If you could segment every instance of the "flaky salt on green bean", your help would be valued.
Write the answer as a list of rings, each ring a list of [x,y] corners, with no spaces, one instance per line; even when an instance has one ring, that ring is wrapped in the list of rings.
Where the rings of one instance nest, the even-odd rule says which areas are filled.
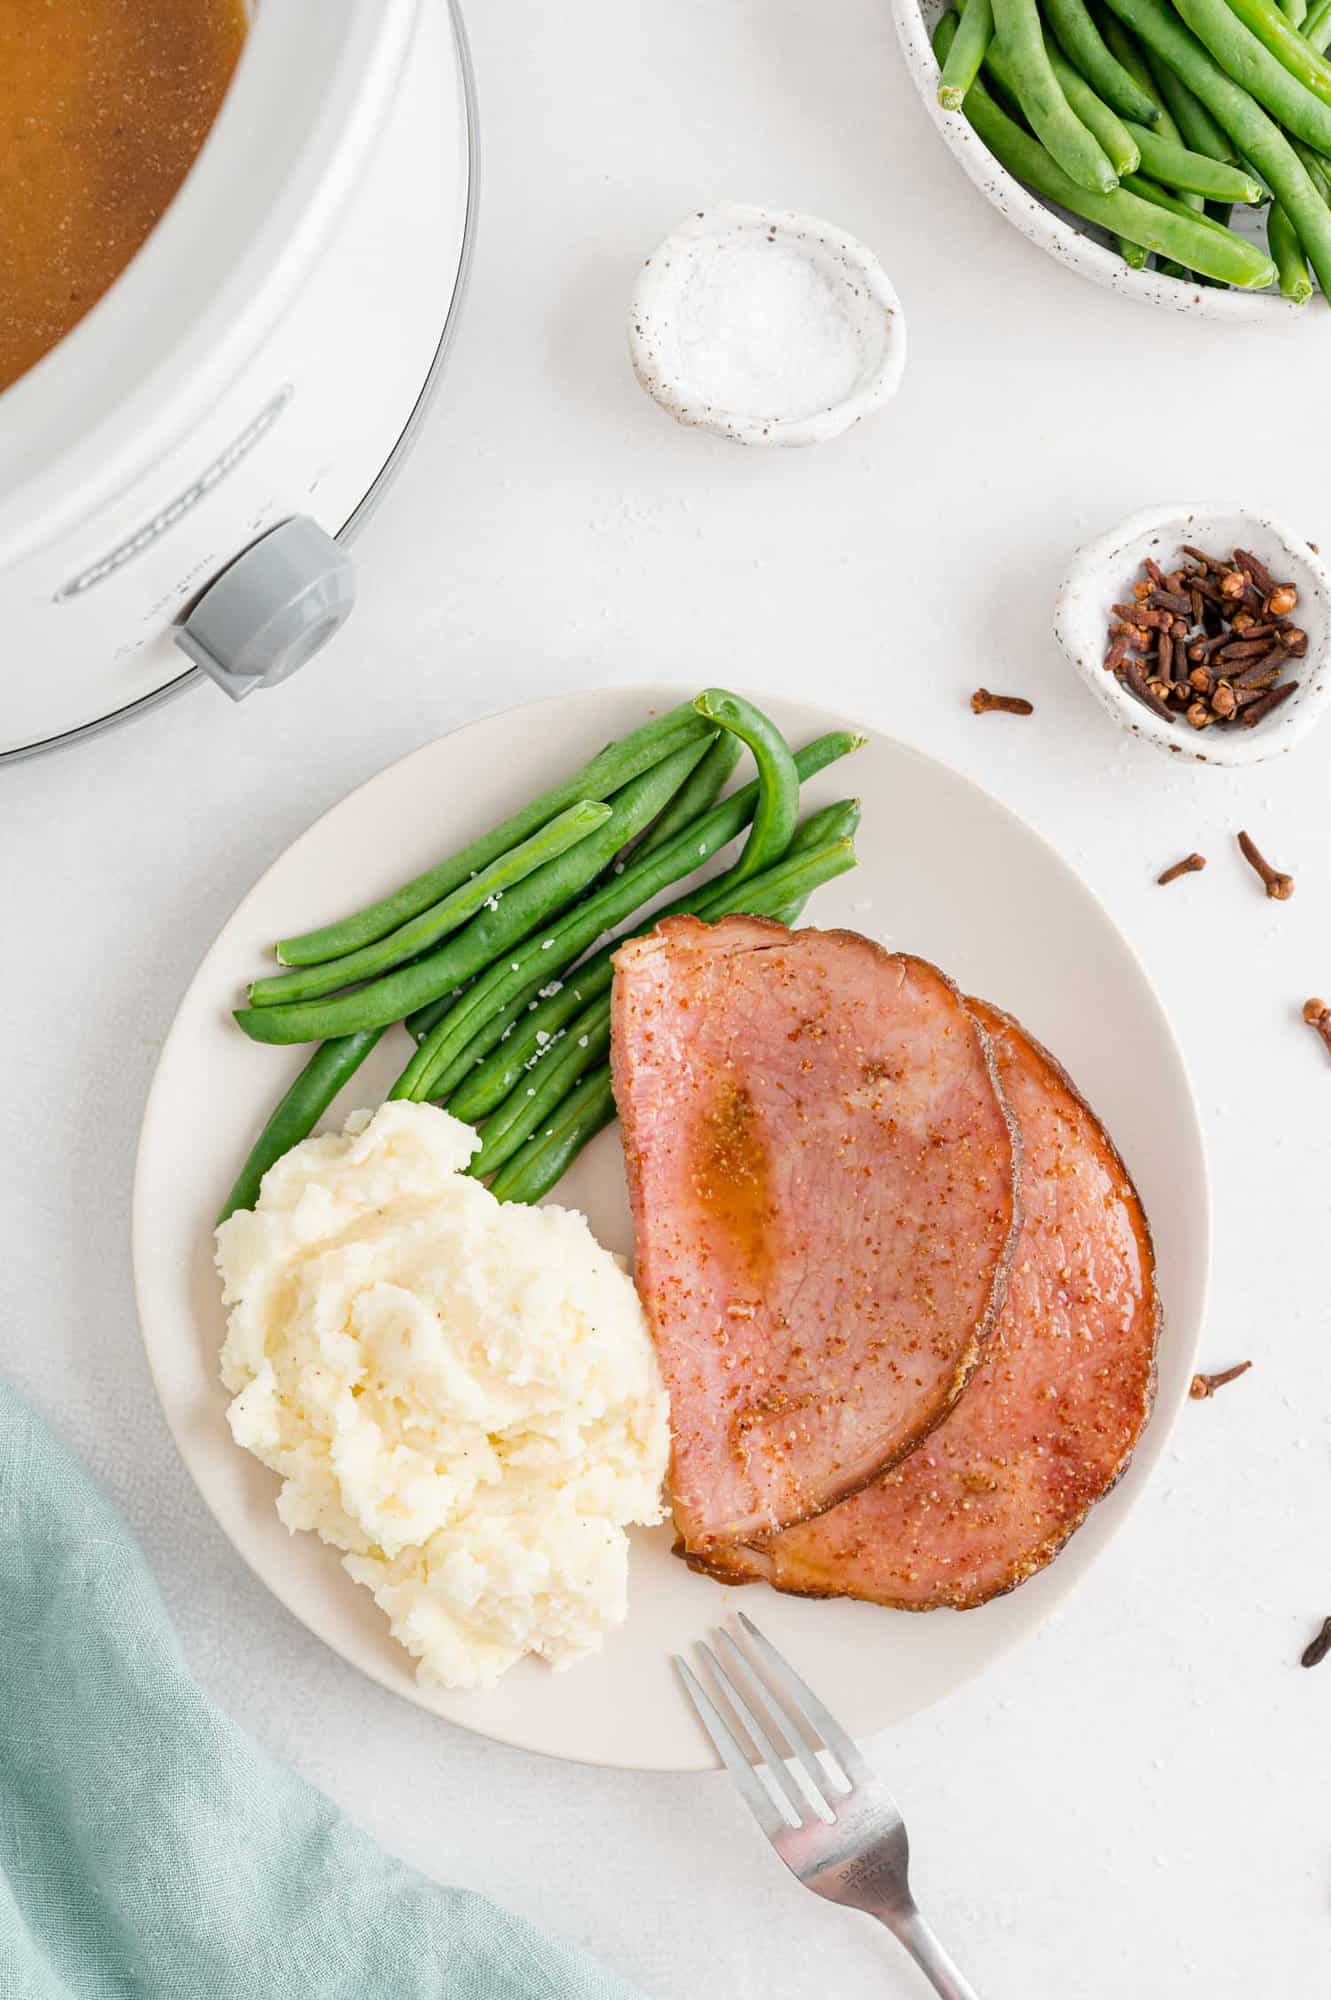
[[[539,932],[490,969],[433,1028],[393,1086],[392,1096],[415,1099],[447,1095],[464,1073],[469,1052],[495,1046],[485,1033],[496,1034],[495,1023],[537,976],[554,979],[604,933],[706,861],[740,831],[762,808],[768,789],[761,780],[723,800],[659,850],[629,863],[625,870],[555,924]]]
[[[274,949],[280,963],[294,966],[315,964],[341,956],[385,936],[451,892],[500,855],[519,844],[564,809],[582,799],[604,800],[674,751],[710,732],[689,703],[685,704],[611,744],[567,780],[528,803],[488,833],[362,911],[280,942]]]
[[[315,1040],[386,1025],[469,980],[576,899],[604,871],[621,848],[649,825],[703,755],[709,737],[691,739],[612,796],[610,817],[592,834],[521,881],[492,909],[484,909],[462,929],[426,955],[345,994],[291,1005],[240,1008],[234,1017],[252,1039],[281,1044]]]
[[[1200,218],[1184,219],[1119,188],[1106,195],[1094,195],[1076,186],[1029,134],[1023,132],[999,107],[979,81],[968,94],[964,111],[987,147],[1006,168],[1038,194],[1120,236],[1196,270],[1243,288],[1260,288],[1274,281],[1274,264],[1253,244]],[[943,16],[935,36],[936,47],[946,42],[950,15]]]
[[[742,740],[726,730],[718,730],[715,738],[692,773],[634,850],[636,859],[664,845],[719,798],[745,749]]]
[[[609,1047],[611,1007],[609,976],[538,1061],[521,1073],[507,1096],[485,1121],[481,1151],[472,1158],[468,1172],[485,1178],[506,1162],[547,1120],[582,1075],[603,1059]],[[700,904],[696,914],[710,923],[739,912],[783,921],[788,910],[799,907],[832,872],[841,872],[841,842],[852,839],[860,818],[858,801],[843,801],[804,822],[783,859],[768,870],[739,883],[724,882]]]
[[[1071,109],[1049,62],[1036,0],[992,0],[997,44],[1010,66],[1021,111],[1051,157],[1073,185],[1092,193],[1106,194],[1117,186],[1117,174],[1097,139]]]
[[[504,1163],[491,1182],[491,1191],[504,1201],[536,1202],[555,1185],[584,1146],[616,1116],[609,1064],[603,1061],[579,1081],[569,1095],[548,1111],[540,1132]],[[801,871],[812,887],[855,866],[854,844],[848,839],[809,851],[787,867]],[[598,1003],[608,1014],[609,1000]]]
[[[1166,0],[1107,0],[1115,13],[1185,81],[1231,138],[1242,157],[1268,183],[1298,235],[1324,293],[1331,297],[1331,216],[1301,161],[1277,124],[1190,33]]]
[[[524,999],[498,1010],[483,999],[479,1010],[484,1026],[463,1046],[449,1053],[450,1083],[437,1076],[431,1094],[446,1097],[449,1109],[468,1123],[484,1117],[504,1099],[542,1047],[546,1046],[591,999],[608,988],[612,977],[611,957],[625,938],[615,938],[532,1006]],[[862,745],[864,738],[847,732],[832,732],[795,752],[795,768],[802,784]],[[734,884],[733,869],[653,914],[638,930],[649,929],[665,915],[694,913],[725,884]],[[729,813],[730,839],[746,824],[757,803],[760,788],[755,781],[716,810]],[[799,846],[805,829],[797,826],[790,847]],[[817,830],[821,838],[828,838],[825,821]],[[464,1020],[478,1011],[474,1005]],[[644,895],[635,908],[648,902]]]
[[[449,895],[387,936],[339,959],[252,981],[248,994],[251,1006],[264,1006],[317,998],[374,977],[421,955],[446,936],[459,929],[486,907],[497,907],[498,899],[548,861],[554,860],[605,824],[612,814],[610,805],[580,800]]]

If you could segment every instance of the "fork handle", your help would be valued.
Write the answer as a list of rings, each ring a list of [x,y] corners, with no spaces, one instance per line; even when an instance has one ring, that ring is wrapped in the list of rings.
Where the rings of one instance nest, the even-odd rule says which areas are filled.
[[[964,1977],[917,1909],[911,1904],[907,1908],[880,1913],[879,1918],[914,1959],[942,2000],[980,2000],[975,1990]]]

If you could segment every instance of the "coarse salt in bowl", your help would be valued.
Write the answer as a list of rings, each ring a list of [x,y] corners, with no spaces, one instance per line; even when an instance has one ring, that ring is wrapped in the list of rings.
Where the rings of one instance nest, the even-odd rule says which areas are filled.
[[[679,421],[749,444],[802,445],[831,439],[891,399],[899,384],[906,355],[905,323],[897,295],[877,257],[865,245],[828,223],[797,213],[728,203],[697,212],[679,225],[644,264],[630,309],[630,352],[641,386]]]

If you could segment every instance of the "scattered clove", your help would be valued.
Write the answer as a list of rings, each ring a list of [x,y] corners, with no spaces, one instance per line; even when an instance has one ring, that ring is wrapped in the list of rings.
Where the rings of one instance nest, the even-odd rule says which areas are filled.
[[[1305,1001],[1302,1011],[1302,1019],[1318,1033],[1331,1054],[1331,1009],[1324,1000],[1314,997]]]
[[[1211,1374],[1198,1373],[1193,1376],[1189,1392],[1191,1398],[1197,1400],[1209,1399],[1218,1390],[1246,1373],[1253,1365],[1249,1359],[1217,1373]]]
[[[1186,856],[1163,871],[1156,879],[1159,886],[1168,885],[1186,874],[1204,869],[1206,865],[1205,857],[1195,852]]]
[[[1166,572],[1150,557],[1122,600],[1113,604],[1104,665],[1132,695],[1163,719],[1201,731],[1215,724],[1251,728],[1260,723],[1296,691],[1299,682],[1280,680],[1289,663],[1307,655],[1308,634],[1288,621],[1299,597],[1295,585],[1277,580],[1259,557],[1241,548],[1219,557],[1185,544],[1178,567]]]
[[[1240,831],[1237,837],[1238,846],[1243,856],[1263,882],[1267,897],[1276,900],[1288,900],[1293,894],[1295,885],[1292,876],[1275,869],[1267,862],[1246,831]]]
[[[1023,697],[1008,695],[994,694],[981,686],[970,696],[970,705],[974,713],[998,712],[1026,716],[1033,713],[1033,703]]]
[[[1324,1619],[1318,1632],[1305,1648],[1300,1657],[1300,1664],[1306,1668],[1316,1667],[1331,1654],[1331,1615]]]

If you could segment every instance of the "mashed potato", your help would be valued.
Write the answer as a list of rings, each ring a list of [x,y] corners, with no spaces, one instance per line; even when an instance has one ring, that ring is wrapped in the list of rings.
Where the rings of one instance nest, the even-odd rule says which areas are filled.
[[[562,1668],[595,1648],[627,1611],[627,1524],[657,1522],[667,1453],[666,1403],[644,1317],[630,1279],[575,1212],[502,1204],[462,1171],[479,1141],[472,1129],[432,1106],[397,1102],[349,1117],[344,1133],[307,1139],[269,1170],[255,1211],[237,1213],[217,1231],[217,1260],[231,1312],[221,1365],[234,1437],[282,1477],[278,1514],[290,1530],[311,1529],[344,1552],[347,1571],[370,1589],[423,1676],[457,1689],[489,1685],[528,1651]]]

